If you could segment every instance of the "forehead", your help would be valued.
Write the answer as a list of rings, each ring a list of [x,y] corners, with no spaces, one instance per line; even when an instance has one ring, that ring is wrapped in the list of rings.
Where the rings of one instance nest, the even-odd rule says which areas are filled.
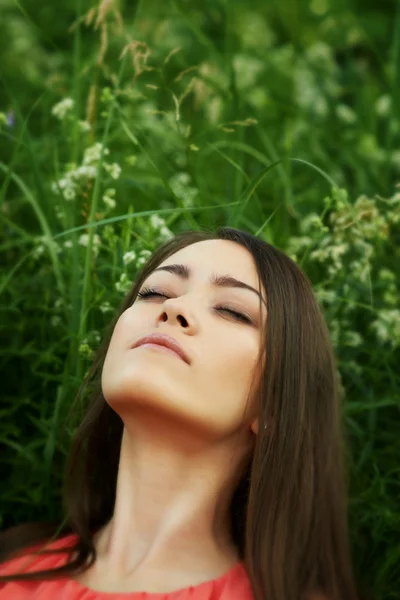
[[[228,275],[237,278],[258,289],[258,274],[254,260],[249,251],[238,243],[227,240],[204,240],[206,241],[197,242],[179,250],[163,261],[160,266],[179,263],[184,264],[191,268],[194,279],[199,279],[208,278],[213,273],[220,275]]]

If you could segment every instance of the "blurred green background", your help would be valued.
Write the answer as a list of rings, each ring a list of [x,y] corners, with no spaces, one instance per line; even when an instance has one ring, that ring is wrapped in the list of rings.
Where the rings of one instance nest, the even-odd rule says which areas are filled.
[[[72,2],[43,3],[35,0],[0,0],[0,350],[2,393],[0,430],[1,454],[0,527],[5,528],[17,523],[60,517],[60,487],[65,454],[81,413],[64,423],[75,394],[109,322],[150,252],[177,231],[228,225],[247,230],[280,247],[300,264],[312,281],[329,325],[342,381],[345,425],[349,448],[350,521],[353,553],[359,584],[379,600],[400,600],[400,312],[398,304],[400,251],[400,3],[392,1],[352,0],[271,1],[249,0],[196,0]]]

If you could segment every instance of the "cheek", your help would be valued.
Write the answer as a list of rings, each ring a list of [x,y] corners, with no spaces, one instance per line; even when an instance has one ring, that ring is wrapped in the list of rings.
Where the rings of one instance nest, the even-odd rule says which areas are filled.
[[[216,383],[223,397],[228,398],[238,404],[245,403],[256,373],[260,346],[258,340],[252,338],[239,340],[234,344],[231,339],[230,344],[215,349],[213,354],[214,360],[209,364],[212,371],[212,376],[207,380]]]
[[[141,321],[136,312],[133,308],[129,308],[120,316],[114,328],[111,339],[108,353],[122,351],[132,345],[140,335],[138,332],[138,325]]]
[[[207,369],[203,371],[197,385],[196,395],[199,399],[199,404],[207,407],[209,426],[221,435],[236,432],[246,427],[253,413],[253,393],[255,382],[259,347],[255,344],[246,344],[239,350],[231,345],[213,354],[214,361],[209,361]]]
[[[112,377],[112,374],[116,372],[116,368],[121,360],[124,353],[126,353],[138,337],[137,324],[135,328],[135,321],[130,308],[120,316],[120,317],[115,325],[107,352],[103,368],[102,381],[103,379]]]

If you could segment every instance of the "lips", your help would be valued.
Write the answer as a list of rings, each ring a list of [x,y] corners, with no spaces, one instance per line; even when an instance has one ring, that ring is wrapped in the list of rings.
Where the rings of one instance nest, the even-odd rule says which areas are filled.
[[[173,351],[184,361],[188,364],[190,364],[189,358],[177,341],[172,337],[166,334],[154,333],[145,336],[141,338],[134,344],[133,348],[139,347],[144,344],[154,344],[166,347]]]

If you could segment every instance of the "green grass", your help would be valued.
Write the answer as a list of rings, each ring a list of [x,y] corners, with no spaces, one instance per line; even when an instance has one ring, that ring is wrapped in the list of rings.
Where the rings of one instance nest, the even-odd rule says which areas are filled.
[[[399,283],[400,163],[399,66],[400,12],[396,3],[351,2],[238,2],[216,1],[120,3],[104,14],[84,0],[43,5],[34,0],[3,1],[0,27],[1,71],[0,106],[0,309],[2,386],[1,427],[3,486],[0,492],[1,526],[58,516],[62,466],[73,426],[63,427],[69,407],[109,321],[145,257],[171,232],[227,224],[253,232],[290,253],[310,276],[326,315],[338,359],[344,393],[344,414],[350,446],[349,467],[352,547],[359,580],[378,600],[394,600],[400,597],[400,457],[399,430],[400,384],[398,373],[400,338]],[[58,117],[51,110],[68,97],[72,101]]]

